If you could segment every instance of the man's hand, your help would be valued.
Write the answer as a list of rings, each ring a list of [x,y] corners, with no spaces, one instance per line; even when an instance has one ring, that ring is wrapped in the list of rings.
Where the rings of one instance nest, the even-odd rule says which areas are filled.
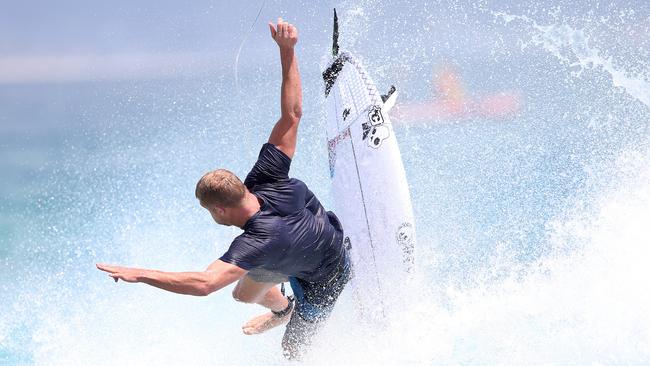
[[[107,265],[103,264],[97,264],[96,267],[101,270],[109,273],[109,276],[113,278],[117,283],[120,279],[126,282],[133,283],[141,282],[139,280],[143,270],[135,268],[124,267]]]
[[[108,273],[116,282],[121,279],[126,282],[135,283],[143,283],[172,292],[182,294],[200,296],[205,296],[222,288],[242,278],[248,271],[232,264],[217,260],[210,265],[205,271],[199,272],[165,272],[156,270],[124,267],[101,264],[96,264],[97,268]]]
[[[272,22],[269,22],[269,25],[272,37],[281,49],[288,48],[292,48],[297,43],[298,39],[298,32],[296,27],[282,20],[282,18],[278,18],[277,26],[274,26]]]

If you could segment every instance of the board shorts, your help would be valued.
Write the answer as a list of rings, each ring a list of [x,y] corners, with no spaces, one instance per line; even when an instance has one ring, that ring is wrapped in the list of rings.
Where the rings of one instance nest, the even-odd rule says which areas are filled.
[[[349,251],[351,247],[349,237],[344,237],[344,252],[336,269],[327,279],[317,282],[310,282],[261,268],[254,268],[247,273],[248,277],[255,282],[280,284],[288,281],[292,289],[295,303],[291,317],[285,331],[282,342],[285,357],[291,359],[298,358],[306,346],[310,345],[313,337],[330,315],[338,298],[346,285],[352,277],[353,271]]]
[[[250,279],[256,282],[263,283],[271,283],[278,284],[290,281],[289,280],[289,277],[280,273],[275,272],[271,271],[261,268],[255,268],[250,270],[247,275]]]
[[[286,327],[282,342],[285,357],[289,359],[299,358],[304,348],[310,345],[313,337],[330,315],[338,298],[345,286],[352,276],[352,267],[348,250],[346,249],[336,270],[328,279],[318,282],[309,282],[293,277],[288,277],[295,299],[295,305],[289,322]]]

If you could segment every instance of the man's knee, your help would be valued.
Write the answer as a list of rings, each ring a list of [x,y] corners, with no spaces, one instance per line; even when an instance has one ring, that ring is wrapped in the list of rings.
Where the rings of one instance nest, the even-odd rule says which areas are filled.
[[[256,303],[257,301],[257,294],[254,294],[248,293],[239,286],[236,286],[232,293],[232,295],[233,299],[239,302],[246,303]]]

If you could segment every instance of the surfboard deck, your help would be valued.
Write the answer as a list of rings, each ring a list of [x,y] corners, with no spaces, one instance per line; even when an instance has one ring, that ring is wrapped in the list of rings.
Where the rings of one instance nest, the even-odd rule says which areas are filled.
[[[384,297],[389,295],[389,284],[395,283],[394,279],[407,273],[412,267],[414,259],[415,237],[414,220],[409,190],[397,140],[388,113],[397,96],[394,86],[388,95],[381,95],[360,61],[349,52],[339,51],[337,41],[337,26],[335,13],[335,38],[333,50],[335,56],[323,73],[325,86],[329,164],[336,214],[341,220],[346,236],[350,238],[354,278],[352,282],[357,300],[363,305],[364,313],[373,317],[384,317]]]

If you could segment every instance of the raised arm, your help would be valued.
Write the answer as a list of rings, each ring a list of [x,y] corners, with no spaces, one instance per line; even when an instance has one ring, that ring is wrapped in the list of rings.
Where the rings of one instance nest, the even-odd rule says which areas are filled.
[[[142,282],[161,289],[180,294],[199,296],[205,296],[222,288],[236,281],[245,275],[247,271],[237,266],[218,260],[210,265],[204,272],[164,272],[155,270],[134,268],[97,264],[97,268],[108,273],[116,282],[120,279],[124,281],[133,283]]]
[[[278,18],[278,22],[277,27],[270,23],[269,24],[272,37],[279,46],[282,69],[281,104],[281,115],[274,127],[268,141],[277,147],[291,158],[293,157],[295,151],[298,126],[302,113],[302,95],[301,84],[296,55],[295,56],[294,47],[298,39],[298,32],[296,27]]]

